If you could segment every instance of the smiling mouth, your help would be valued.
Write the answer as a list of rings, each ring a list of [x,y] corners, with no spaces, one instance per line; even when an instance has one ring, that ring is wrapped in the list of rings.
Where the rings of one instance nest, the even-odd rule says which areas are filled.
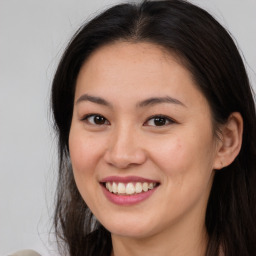
[[[107,189],[107,190],[113,194],[121,195],[125,195],[129,196],[137,194],[141,194],[153,189],[159,185],[159,183],[153,182],[130,182],[126,183],[120,182],[105,182],[101,184]]]

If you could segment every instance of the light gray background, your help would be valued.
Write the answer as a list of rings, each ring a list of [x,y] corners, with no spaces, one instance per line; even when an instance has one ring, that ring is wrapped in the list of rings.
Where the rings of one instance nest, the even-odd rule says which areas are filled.
[[[113,4],[122,1],[112,0],[22,0],[0,0],[0,255],[5,255],[10,252],[20,249],[29,248],[35,249],[43,255],[57,255],[54,251],[54,238],[47,238],[50,231],[53,210],[52,203],[55,186],[56,170],[56,152],[54,136],[51,127],[49,107],[50,86],[56,66],[68,40],[85,19],[91,18],[100,11]],[[245,57],[249,74],[252,84],[256,89],[256,49],[256,0],[193,0],[192,2],[199,4],[215,16],[232,33]]]

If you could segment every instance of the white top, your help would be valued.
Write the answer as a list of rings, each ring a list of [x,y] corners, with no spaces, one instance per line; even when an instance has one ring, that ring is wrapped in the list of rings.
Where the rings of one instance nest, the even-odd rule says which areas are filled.
[[[36,252],[37,251],[29,250],[21,250],[23,251],[19,251],[14,253],[10,255],[7,256],[39,256],[41,255]]]

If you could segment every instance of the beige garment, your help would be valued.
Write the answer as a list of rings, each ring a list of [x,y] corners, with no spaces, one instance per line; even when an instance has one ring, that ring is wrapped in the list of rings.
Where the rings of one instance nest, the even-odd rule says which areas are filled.
[[[19,251],[14,253],[8,256],[39,256],[41,255],[36,252],[32,250],[21,250],[23,251]]]

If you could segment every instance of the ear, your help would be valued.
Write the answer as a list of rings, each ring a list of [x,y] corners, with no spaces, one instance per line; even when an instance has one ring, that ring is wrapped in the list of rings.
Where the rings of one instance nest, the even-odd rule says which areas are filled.
[[[241,147],[242,143],[243,125],[243,119],[240,113],[238,112],[233,112],[229,117],[227,121],[221,128],[221,137],[217,144],[217,151],[215,160],[213,168],[216,169],[221,169],[231,164],[237,156],[239,154]]]

